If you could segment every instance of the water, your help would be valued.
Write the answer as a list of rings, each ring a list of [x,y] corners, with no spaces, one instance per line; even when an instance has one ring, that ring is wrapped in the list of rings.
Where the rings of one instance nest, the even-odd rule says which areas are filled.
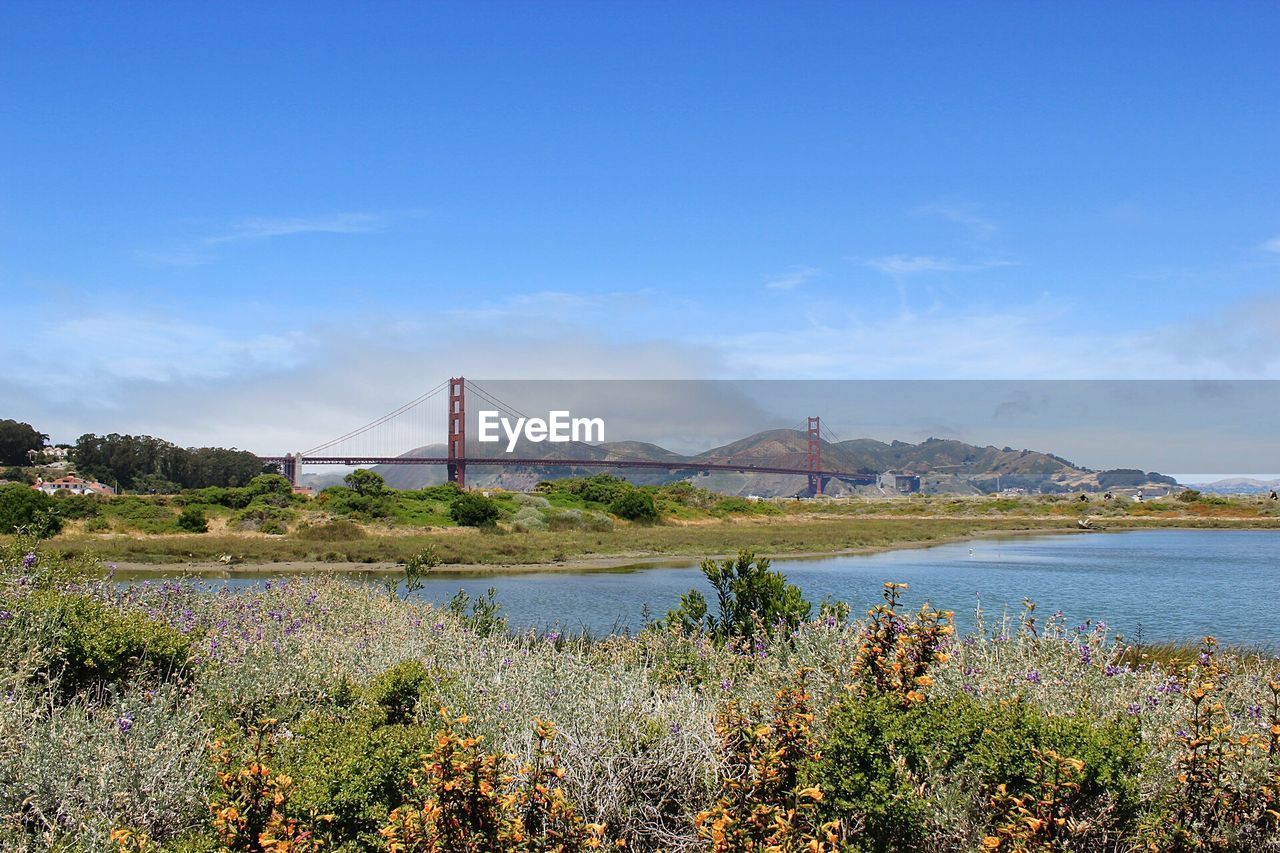
[[[983,539],[935,547],[813,559],[779,559],[772,562],[815,603],[826,596],[847,601],[858,614],[878,602],[882,584],[888,580],[910,584],[903,601],[913,608],[926,600],[938,608],[955,610],[959,629],[971,629],[979,602],[989,622],[1021,610],[1024,597],[1035,601],[1040,619],[1061,609],[1073,625],[1087,620],[1104,621],[1116,632],[1150,641],[1193,641],[1210,632],[1226,643],[1280,650],[1277,581],[1280,577],[1280,531],[1153,530],[1135,532]],[[644,566],[604,571],[440,576],[428,580],[418,596],[444,604],[461,588],[476,596],[493,586],[513,627],[599,633],[640,627],[645,604],[655,615],[666,612],[692,587],[710,591],[695,563],[662,567]],[[229,578],[226,583],[237,586],[263,582],[263,576]]]

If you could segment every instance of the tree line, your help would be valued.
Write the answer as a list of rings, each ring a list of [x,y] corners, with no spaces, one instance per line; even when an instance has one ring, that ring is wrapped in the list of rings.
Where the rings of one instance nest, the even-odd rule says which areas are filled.
[[[149,436],[113,435],[84,434],[78,439],[71,454],[78,473],[112,485],[143,492],[172,493],[186,488],[233,487],[246,485],[252,478],[264,472],[264,466],[257,456],[247,451],[214,447],[184,448],[162,439]]]

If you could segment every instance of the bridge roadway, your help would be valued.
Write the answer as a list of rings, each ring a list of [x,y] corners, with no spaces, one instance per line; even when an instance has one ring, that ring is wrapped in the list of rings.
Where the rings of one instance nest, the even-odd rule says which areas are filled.
[[[667,470],[726,471],[804,476],[816,475],[826,479],[837,479],[859,485],[870,485],[876,482],[876,474],[858,473],[775,466],[742,462],[725,462],[709,463],[650,460],[567,459],[488,457],[469,457],[455,461],[469,466],[621,468],[633,468]],[[454,461],[444,457],[413,457],[343,456],[333,457],[307,456],[295,459],[298,463],[308,465],[447,465]],[[287,458],[283,456],[261,457],[264,463],[284,464]]]

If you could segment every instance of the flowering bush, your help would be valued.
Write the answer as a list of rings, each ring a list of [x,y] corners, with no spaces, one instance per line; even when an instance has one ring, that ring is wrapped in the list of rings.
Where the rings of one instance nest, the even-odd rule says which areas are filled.
[[[454,727],[470,723],[468,716],[451,717],[445,708],[439,711],[443,722],[432,754],[424,757],[420,771],[410,780],[415,794],[391,813],[382,834],[391,853],[496,853],[500,851],[580,851],[600,848],[604,843],[604,825],[585,823],[568,801],[560,782],[565,772],[557,766],[549,745],[556,734],[553,725],[536,721],[533,761],[508,770],[515,757],[482,751],[483,736],[461,736]]]
[[[838,850],[842,833],[839,819],[822,822],[817,818],[817,806],[824,794],[818,785],[800,786],[801,767],[818,756],[810,731],[813,719],[801,672],[799,684],[778,691],[766,719],[758,704],[744,714],[733,701],[717,717],[717,731],[721,739],[724,763],[720,794],[712,806],[696,815],[695,825],[717,853],[741,851],[808,850],[816,852]]]
[[[752,634],[718,639],[706,631],[654,630],[593,640],[509,631],[488,596],[446,608],[387,595],[376,586],[332,577],[264,581],[235,590],[171,579],[118,585],[21,537],[0,545],[0,848],[207,850],[229,842],[358,849],[429,844],[445,815],[471,828],[471,842],[583,849],[625,843],[626,849],[688,851],[715,847],[978,850],[995,838],[1003,849],[1140,850],[1277,850],[1280,661],[1207,647],[1199,654],[1157,654],[1120,645],[1103,624],[1070,625],[1058,614],[1024,613],[955,638],[946,612],[902,613],[895,595],[861,621],[833,603],[812,619],[752,621]],[[85,678],[49,661],[64,653],[62,603],[68,600],[87,625],[77,658],[107,668]],[[266,716],[280,721],[255,735],[222,738],[216,771],[207,761],[214,736]],[[439,707],[464,708],[467,723],[436,718]],[[111,665],[98,649],[125,649]]]

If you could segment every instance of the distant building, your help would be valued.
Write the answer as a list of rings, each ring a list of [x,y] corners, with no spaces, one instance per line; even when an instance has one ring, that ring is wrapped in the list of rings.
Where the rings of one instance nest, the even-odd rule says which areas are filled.
[[[907,474],[892,472],[885,472],[877,476],[877,484],[881,489],[901,494],[919,493],[921,486],[921,481],[918,475]]]
[[[308,497],[315,497],[316,493],[316,489],[312,487],[294,485],[291,490],[294,495],[302,495]]]
[[[71,474],[51,480],[38,479],[33,488],[50,495],[61,493],[81,495],[88,494],[96,494],[109,497],[115,495],[115,490],[105,484],[85,480]]]

